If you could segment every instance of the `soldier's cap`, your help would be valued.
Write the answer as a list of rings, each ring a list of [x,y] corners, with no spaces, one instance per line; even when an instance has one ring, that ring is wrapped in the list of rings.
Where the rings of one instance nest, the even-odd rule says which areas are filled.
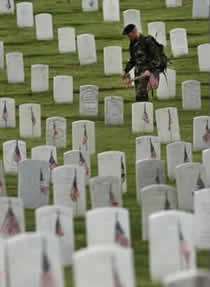
[[[127,35],[131,32],[132,32],[134,28],[135,28],[137,27],[133,24],[129,24],[123,29],[123,33],[121,34],[126,35]]]

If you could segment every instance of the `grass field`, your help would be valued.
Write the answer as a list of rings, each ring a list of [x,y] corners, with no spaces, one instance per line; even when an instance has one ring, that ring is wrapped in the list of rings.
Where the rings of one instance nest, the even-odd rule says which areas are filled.
[[[33,0],[35,14],[45,12],[52,13],[54,22],[54,41],[36,41],[34,28],[17,29],[15,16],[0,16],[0,40],[5,42],[5,52],[20,51],[24,53],[24,59],[26,78],[25,84],[8,84],[5,70],[0,72],[0,97],[13,97],[16,101],[17,128],[13,129],[0,130],[0,160],[2,156],[2,143],[7,140],[19,138],[18,119],[18,106],[23,103],[40,103],[42,114],[42,135],[40,139],[27,140],[27,153],[29,158],[32,147],[45,144],[45,119],[52,116],[62,116],[68,120],[68,144],[66,149],[57,150],[59,164],[63,165],[63,152],[71,149],[71,125],[73,121],[86,118],[80,116],[78,103],[80,85],[89,84],[94,84],[100,87],[100,99],[99,116],[93,119],[96,124],[96,141],[97,153],[110,150],[117,150],[126,152],[128,179],[128,192],[124,196],[124,207],[129,208],[131,219],[132,245],[134,250],[137,287],[159,286],[151,283],[149,272],[148,243],[141,241],[141,225],[140,208],[136,201],[135,178],[135,138],[141,134],[131,134],[131,106],[134,101],[134,90],[125,88],[123,83],[118,76],[105,77],[103,70],[103,48],[112,45],[119,45],[123,47],[123,58],[125,63],[129,57],[128,48],[128,40],[121,35],[123,25],[121,16],[121,23],[104,23],[101,8],[102,0],[100,0],[100,12],[82,13],[80,0],[60,0],[56,2],[51,0]],[[121,11],[132,8],[141,10],[144,33],[147,34],[147,23],[155,21],[164,21],[167,25],[167,36],[169,40],[169,30],[176,27],[187,29],[190,52],[188,56],[172,59],[169,42],[166,51],[172,62],[169,67],[177,70],[177,95],[175,99],[168,101],[158,101],[156,98],[152,99],[155,108],[166,107],[178,107],[182,141],[183,140],[192,142],[192,125],[194,116],[205,115],[209,114],[210,103],[208,97],[209,82],[208,73],[200,73],[198,68],[197,45],[208,42],[208,20],[192,20],[192,0],[183,0],[183,7],[166,9],[164,0],[121,0]],[[58,54],[57,27],[72,26],[76,28],[76,34],[91,33],[95,34],[98,60],[97,64],[80,67],[77,54]],[[181,82],[188,79],[200,80],[202,84],[202,112],[187,112],[182,110],[181,89]],[[104,125],[104,97],[109,95],[123,96],[125,103],[125,124],[121,127],[108,127]],[[74,105],[56,105],[53,101],[53,79],[54,75],[72,75],[74,79]],[[31,64],[49,64],[50,72],[50,90],[46,93],[32,94],[30,90],[30,68]],[[84,219],[75,219],[76,248],[79,249],[86,246]],[[7,176],[6,179],[9,196],[17,196],[17,176]],[[34,211],[25,210],[27,231],[35,231]],[[208,255],[199,251],[198,258],[198,265],[202,267],[208,267]],[[66,269],[66,287],[74,286],[71,269]],[[97,167],[96,154],[92,158],[92,176],[97,175]],[[201,153],[194,153],[194,161],[201,161]],[[166,160],[166,147],[162,144],[162,158]],[[155,129],[154,135],[158,134]],[[168,181],[167,183],[176,184]],[[88,199],[88,207],[90,203]]]

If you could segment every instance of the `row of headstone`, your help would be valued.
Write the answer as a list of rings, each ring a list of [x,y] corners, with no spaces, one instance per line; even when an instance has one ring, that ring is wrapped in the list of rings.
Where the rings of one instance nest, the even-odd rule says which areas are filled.
[[[1,246],[0,250],[1,258],[0,270],[2,278],[1,280],[2,286],[20,287],[26,284],[33,287],[38,286],[51,286],[64,287],[64,272],[61,264],[59,243],[57,238],[51,235],[47,235],[40,233],[31,233],[29,234],[25,233],[14,237],[7,241],[1,240]]]
[[[87,281],[90,286],[95,287],[118,286],[131,287],[135,287],[134,270],[134,266],[132,249],[128,248],[124,248],[112,245],[103,245],[99,246],[94,246],[83,249],[76,252],[73,256],[73,260],[74,282],[75,287],[82,287],[87,286]]]

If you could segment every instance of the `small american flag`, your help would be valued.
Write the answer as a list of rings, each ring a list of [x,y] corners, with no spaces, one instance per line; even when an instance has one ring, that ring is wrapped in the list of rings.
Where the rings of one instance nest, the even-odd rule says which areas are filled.
[[[210,130],[208,126],[208,119],[205,127],[205,132],[203,136],[203,141],[206,143],[210,143]]]
[[[109,187],[109,200],[110,206],[114,207],[118,206],[118,204],[116,200],[115,199],[114,193],[113,193],[112,189],[112,185],[110,182]]]
[[[49,161],[49,166],[51,170],[55,168],[56,168],[57,165],[53,155],[53,153],[51,150]]]
[[[179,241],[181,256],[183,257],[186,267],[189,268],[190,266],[190,255],[191,257],[190,251],[184,238],[184,236],[181,228],[181,224],[179,222],[178,224],[178,231]]]
[[[125,232],[122,227],[119,221],[118,216],[119,215],[116,215],[115,230],[115,242],[122,246],[123,247],[124,247],[128,248],[130,244],[129,243],[128,237],[126,236]]]
[[[56,219],[55,232],[57,236],[62,237],[64,236],[64,232],[61,224],[60,218],[60,214],[58,212]]]
[[[160,184],[160,180],[159,169],[157,168],[155,180],[156,184]]]
[[[117,268],[114,258],[113,256],[112,259],[112,274],[114,283],[114,287],[123,287],[123,283],[122,285],[119,274]]]
[[[41,168],[40,170],[40,192],[43,193],[48,193],[49,189],[49,187],[47,183],[45,182],[43,172]]]
[[[143,114],[142,119],[145,123],[149,124],[150,122],[149,116],[146,109],[146,104],[144,104],[144,110]]]
[[[2,236],[7,238],[15,235],[20,233],[21,231],[21,229],[17,219],[14,213],[10,202],[9,205],[5,218],[0,229],[0,233]]]
[[[36,124],[36,120],[32,107],[31,108],[31,118],[32,126],[33,128]]]
[[[82,142],[83,145],[87,145],[88,141],[87,130],[86,125],[84,125],[84,131],[83,135]]]
[[[15,150],[14,151],[13,156],[13,160],[18,164],[19,163],[21,159],[21,155],[20,150],[18,144],[18,140],[16,140]]]
[[[53,123],[52,133],[52,137],[53,141],[55,141],[57,137],[58,133],[55,121]]]
[[[90,175],[89,174],[89,169],[86,161],[80,149],[79,154],[79,165],[84,167],[85,169],[86,176]]]
[[[157,159],[157,153],[156,152],[153,144],[151,138],[150,139],[150,150],[151,158],[153,159]]]
[[[172,119],[170,109],[168,109],[168,130],[171,131],[172,125],[173,121],[172,123]]]
[[[164,211],[165,210],[170,210],[171,209],[171,205],[169,200],[168,197],[168,193],[166,190],[165,195]]]
[[[8,119],[8,112],[6,102],[5,100],[4,105],[3,111],[2,118],[5,122],[5,125],[7,123]]]
[[[122,155],[121,157],[121,179],[122,183],[124,183],[126,178],[125,167]]]
[[[190,161],[187,151],[186,145],[185,144],[184,151],[184,163],[190,162]]]
[[[77,181],[77,173],[75,168],[75,172],[73,181],[73,185],[71,190],[71,194],[70,195],[73,202],[77,202],[79,197],[79,191]]]
[[[47,254],[45,250],[44,249],[46,248],[43,248],[42,255],[42,267],[41,282],[40,287],[56,287],[56,282],[54,274],[52,271],[51,265]]]
[[[201,177],[200,173],[199,172],[198,178],[196,184],[196,189],[198,190],[206,188],[205,187],[205,185]]]

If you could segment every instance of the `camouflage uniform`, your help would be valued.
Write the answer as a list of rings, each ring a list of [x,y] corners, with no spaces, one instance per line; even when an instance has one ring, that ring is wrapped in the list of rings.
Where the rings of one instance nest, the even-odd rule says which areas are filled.
[[[135,77],[140,76],[144,71],[148,70],[152,72],[153,71],[158,70],[158,68],[160,64],[160,59],[158,51],[156,45],[153,40],[151,36],[145,36],[141,34],[140,38],[136,40],[131,40],[129,49],[130,51],[130,59],[127,64],[125,70],[126,74],[127,73],[134,67],[135,67]],[[148,78],[143,78],[135,81],[136,97],[136,101],[148,101],[148,92],[147,90]]]

